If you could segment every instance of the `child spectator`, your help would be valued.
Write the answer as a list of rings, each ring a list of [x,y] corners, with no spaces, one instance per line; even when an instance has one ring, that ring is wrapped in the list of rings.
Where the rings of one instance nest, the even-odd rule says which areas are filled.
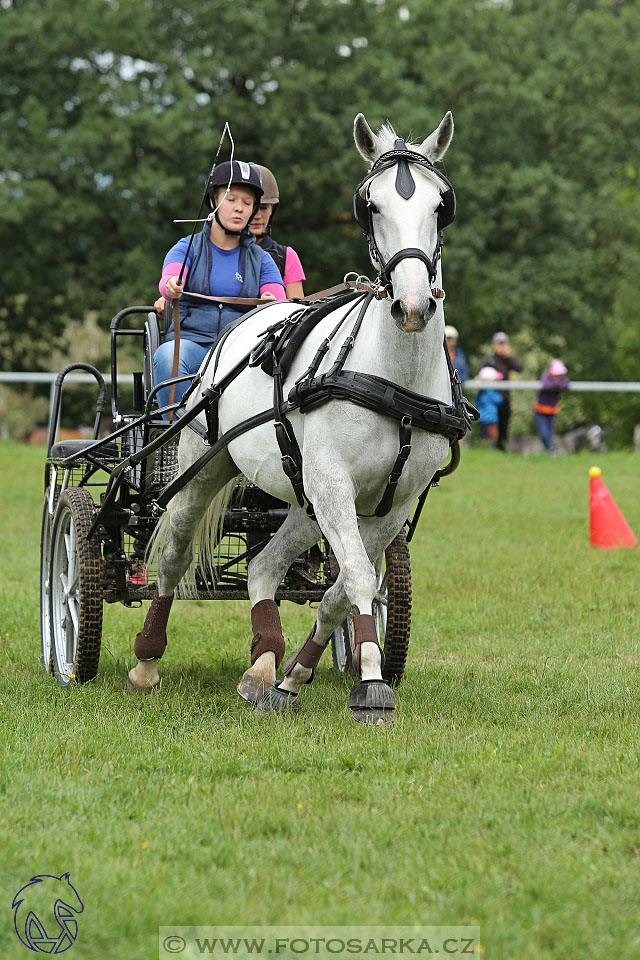
[[[498,390],[487,388],[478,391],[475,402],[480,415],[479,422],[479,431],[480,439],[495,443],[498,436],[499,407],[503,400],[503,394]],[[503,379],[503,374],[492,366],[484,366],[479,371],[477,379],[489,382],[496,382]]]
[[[566,375],[567,369],[564,363],[556,358],[551,360],[549,367],[541,376],[542,388],[539,392],[534,407],[535,423],[537,431],[547,451],[551,453],[555,452],[554,434],[559,406],[559,391],[570,389],[570,382]]]

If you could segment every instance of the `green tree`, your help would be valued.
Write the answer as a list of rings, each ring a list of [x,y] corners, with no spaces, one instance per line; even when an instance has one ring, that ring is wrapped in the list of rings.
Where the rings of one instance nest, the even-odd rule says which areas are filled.
[[[0,347],[5,368],[49,368],[49,346],[69,324],[97,311],[106,329],[109,317],[126,304],[153,301],[163,253],[188,227],[171,221],[194,216],[224,122],[230,121],[238,156],[267,163],[278,175],[282,200],[274,231],[301,252],[310,290],[337,282],[347,270],[370,271],[366,247],[352,218],[352,192],[364,169],[352,143],[352,119],[361,109],[374,127],[389,118],[403,135],[421,140],[451,108],[457,132],[444,164],[458,194],[458,218],[447,234],[445,256],[448,319],[460,328],[468,352],[477,354],[495,329],[523,330],[547,354],[561,353],[574,379],[625,379],[637,370],[635,289],[639,253],[637,144],[640,133],[640,23],[637,0],[475,0],[248,0],[191,0],[187,6],[156,0],[125,4],[110,0],[85,0],[81,8],[67,0],[2,0],[0,7],[0,204],[0,243],[9,279],[0,309]],[[606,403],[624,436],[640,414],[636,399]]]

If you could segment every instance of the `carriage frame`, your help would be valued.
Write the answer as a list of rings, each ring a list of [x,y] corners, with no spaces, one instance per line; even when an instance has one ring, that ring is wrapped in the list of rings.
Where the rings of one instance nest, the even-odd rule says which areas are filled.
[[[180,432],[190,424],[166,419],[158,413],[157,396],[160,385],[153,380],[153,355],[162,338],[154,306],[129,306],[118,312],[111,321],[111,411],[115,430],[101,438],[101,428],[107,393],[105,380],[95,367],[82,362],[68,364],[56,378],[45,466],[40,565],[40,613],[41,657],[44,669],[64,686],[91,681],[97,676],[101,645],[103,604],[118,602],[130,608],[154,597],[157,568],[146,566],[144,578],[136,575],[141,557],[158,521],[156,498],[178,473],[177,450]],[[260,552],[287,517],[288,506],[245,481],[238,483],[226,513],[213,576],[195,563],[196,599],[207,600],[248,600],[247,563]],[[378,587],[374,613],[385,660],[383,674],[386,681],[398,685],[405,669],[411,628],[411,568],[406,525],[377,561]],[[327,541],[323,539],[293,563],[276,592],[275,602],[318,603],[339,574],[339,567]],[[92,438],[56,442],[64,380],[69,373],[81,369],[93,375],[99,389]],[[133,374],[133,389],[129,404],[123,402],[124,391],[118,377],[118,347],[123,337],[139,339],[143,369]],[[351,628],[347,620],[335,630],[332,640],[333,665],[338,671],[353,674]],[[122,325],[125,319],[144,315],[144,326]],[[182,377],[168,383],[194,379]]]

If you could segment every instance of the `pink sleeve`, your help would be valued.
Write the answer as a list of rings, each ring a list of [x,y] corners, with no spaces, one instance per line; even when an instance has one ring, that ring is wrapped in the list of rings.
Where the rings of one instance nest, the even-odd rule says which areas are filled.
[[[264,294],[265,292],[272,293],[276,299],[281,300],[287,299],[283,285],[279,283],[266,283],[260,286],[260,295]]]
[[[287,246],[286,251],[286,255],[284,275],[283,279],[286,284],[305,280],[306,278],[299,256],[293,248]]]
[[[173,262],[166,265],[163,269],[161,278],[158,285],[160,293],[165,299],[167,298],[166,291],[166,284],[169,279],[174,276],[179,276],[182,265],[180,262]],[[183,281],[185,281],[188,273],[188,268],[185,267],[183,274]]]

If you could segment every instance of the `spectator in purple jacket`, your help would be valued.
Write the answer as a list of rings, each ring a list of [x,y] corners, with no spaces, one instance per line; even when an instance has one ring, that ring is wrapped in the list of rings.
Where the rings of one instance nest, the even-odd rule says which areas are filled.
[[[547,451],[555,453],[554,435],[559,405],[560,390],[569,390],[570,385],[565,364],[559,358],[551,359],[548,369],[540,376],[542,388],[538,393],[534,408],[535,423],[537,431]]]

